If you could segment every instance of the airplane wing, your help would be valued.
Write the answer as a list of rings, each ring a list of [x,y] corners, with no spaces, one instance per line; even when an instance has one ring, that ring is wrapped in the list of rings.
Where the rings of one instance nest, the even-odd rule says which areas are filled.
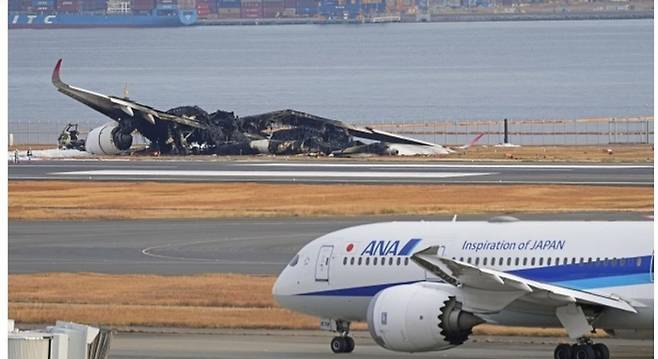
[[[59,59],[52,73],[52,82],[58,91],[82,103],[107,116],[117,121],[123,118],[132,118],[144,120],[155,126],[156,119],[170,121],[197,128],[207,128],[206,125],[192,118],[183,117],[170,114],[136,102],[131,100],[102,94],[69,85],[61,80],[60,73],[62,59]]]
[[[262,128],[262,121],[285,124],[292,126],[304,125],[319,128],[326,126],[332,126],[343,129],[348,132],[351,136],[388,143],[403,144],[432,147],[445,149],[448,153],[452,151],[442,146],[432,143],[367,127],[358,127],[350,125],[341,121],[329,119],[295,110],[287,109],[288,110],[275,111],[256,115],[246,116],[241,119],[243,123],[261,123],[257,128]]]
[[[411,259],[420,266],[436,275],[447,283],[451,284],[456,287],[472,290],[483,295],[489,295],[486,301],[495,302],[496,294],[511,293],[516,293],[506,298],[511,298],[507,305],[516,300],[534,303],[539,305],[557,308],[572,304],[585,305],[604,308],[611,308],[633,313],[637,313],[634,307],[627,302],[620,298],[595,294],[530,280],[500,271],[487,268],[482,268],[448,258],[437,255],[439,247],[430,247],[414,254]]]

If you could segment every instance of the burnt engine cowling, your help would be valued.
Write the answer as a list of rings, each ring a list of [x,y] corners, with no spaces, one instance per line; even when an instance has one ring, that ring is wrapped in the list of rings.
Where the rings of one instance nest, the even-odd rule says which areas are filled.
[[[372,300],[368,309],[368,328],[373,339],[381,346],[390,350],[404,352],[418,352],[444,350],[464,343],[472,332],[473,327],[484,322],[481,318],[461,309],[461,303],[456,299],[454,287],[435,283],[430,285],[422,283],[414,284],[394,286],[381,291]]]
[[[87,136],[85,144],[85,150],[89,153],[99,155],[114,155],[126,151],[131,147],[133,140],[132,133],[131,135],[132,129],[122,126],[116,122],[109,122],[102,126],[92,129]]]

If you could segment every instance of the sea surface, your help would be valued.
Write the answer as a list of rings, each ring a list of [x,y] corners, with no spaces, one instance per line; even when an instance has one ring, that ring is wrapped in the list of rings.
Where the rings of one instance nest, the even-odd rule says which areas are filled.
[[[198,105],[209,111],[220,109],[234,111],[239,115],[254,114],[279,109],[292,108],[330,118],[353,122],[495,119],[551,119],[649,115],[653,113],[653,20],[614,20],[610,21],[560,21],[341,25],[240,26],[138,29],[9,30],[9,127],[62,126],[67,122],[106,122],[103,116],[57,92],[50,82],[51,72],[58,58],[63,58],[62,78],[71,84],[106,94],[122,95],[126,84],[130,98],[163,110],[182,105]]]

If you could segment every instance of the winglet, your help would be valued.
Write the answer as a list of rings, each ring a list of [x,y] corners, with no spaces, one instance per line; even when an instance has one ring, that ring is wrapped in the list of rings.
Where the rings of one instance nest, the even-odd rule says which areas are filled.
[[[57,62],[52,74],[52,80],[53,84],[57,87],[57,83],[58,84],[62,82],[60,78],[60,70],[62,62],[62,61],[61,57]]]

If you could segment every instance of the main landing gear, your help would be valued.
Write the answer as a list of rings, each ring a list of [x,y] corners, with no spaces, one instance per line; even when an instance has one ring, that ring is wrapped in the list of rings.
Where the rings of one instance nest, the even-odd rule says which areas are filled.
[[[580,338],[577,343],[572,345],[566,344],[561,344],[557,346],[554,352],[554,359],[609,359],[610,356],[608,347],[602,343],[598,343],[594,344],[589,338]]]
[[[349,321],[339,320],[334,320],[331,319],[327,320],[321,320],[321,328],[327,330],[339,333],[339,335],[333,338],[330,345],[333,353],[351,353],[355,347],[355,343],[353,338],[349,335],[350,323]]]

